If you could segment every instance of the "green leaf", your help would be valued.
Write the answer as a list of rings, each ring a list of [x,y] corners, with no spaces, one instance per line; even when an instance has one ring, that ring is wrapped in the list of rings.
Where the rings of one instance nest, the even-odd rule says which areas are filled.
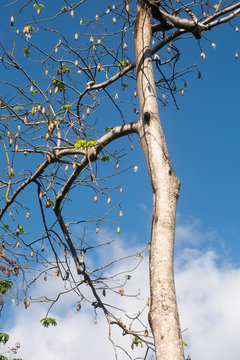
[[[8,360],[8,358],[6,356],[0,355],[0,360]],[[13,358],[13,360],[14,360],[14,359]]]
[[[36,108],[34,106],[31,111],[31,115],[34,116],[36,112]]]
[[[34,96],[37,92],[38,94],[38,90],[36,89],[31,92],[31,96]]]
[[[51,82],[51,84],[54,88],[58,87],[58,89],[60,92],[64,90],[65,90],[65,82],[60,80],[57,78],[55,79]]]
[[[138,348],[139,343],[141,346],[142,347],[143,347],[143,343],[142,340],[136,337],[134,337],[134,339],[132,341],[132,349],[135,344]]]
[[[52,326],[56,326],[57,324],[56,319],[52,318],[49,317],[49,318],[40,319],[42,320],[40,321],[44,327],[49,327],[50,325]]]
[[[63,111],[67,110],[70,110],[72,106],[73,105],[67,104],[66,105],[62,105],[60,108],[60,110],[65,110]]]
[[[113,128],[114,127],[107,127],[103,130],[106,132],[110,132]]]
[[[27,48],[23,48],[22,50],[24,54],[25,57],[28,58],[30,57],[30,50]]]
[[[186,342],[182,341],[183,346],[187,347],[188,345]]]
[[[64,74],[71,73],[70,69],[67,67],[63,67],[62,70],[62,74]]]
[[[18,228],[20,233],[23,234],[24,233],[24,229],[22,225],[17,225],[17,229]]]
[[[13,282],[9,280],[3,279],[1,280],[0,281],[0,293],[2,294],[6,294],[8,290],[10,290],[13,284]]]
[[[131,279],[131,275],[125,275],[125,277],[128,281],[129,280]]]
[[[9,335],[5,333],[0,333],[0,343],[6,344],[6,343],[9,339]]]
[[[65,11],[63,12],[67,11],[67,6],[63,6],[61,9],[61,11]]]
[[[127,61],[120,61],[118,65],[119,67],[123,66],[121,67],[126,67],[128,65]]]
[[[21,106],[16,106],[12,109],[15,110],[17,112],[18,111],[24,108]]]
[[[9,225],[8,224],[4,224],[3,228],[9,230]]]
[[[29,33],[31,34],[35,29],[34,27],[29,25],[28,28]]]
[[[122,88],[124,90],[130,86],[130,84],[126,83],[124,83],[120,85]]]
[[[95,140],[90,141],[84,140],[79,139],[79,141],[78,139],[74,146],[76,148],[83,148],[85,149],[96,145],[97,143],[97,141]]]
[[[101,161],[106,162],[111,161],[111,157],[108,155],[103,155],[100,159]]]
[[[44,7],[44,5],[39,3],[36,4],[36,3],[32,6],[36,9],[39,9],[37,8],[43,9]]]

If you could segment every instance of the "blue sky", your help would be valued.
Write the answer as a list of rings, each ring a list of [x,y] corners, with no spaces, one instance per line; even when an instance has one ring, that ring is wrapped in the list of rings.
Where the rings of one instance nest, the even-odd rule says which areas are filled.
[[[182,184],[178,206],[176,248],[177,277],[176,282],[180,305],[180,314],[183,328],[187,328],[186,337],[189,347],[188,353],[196,360],[200,360],[198,348],[206,349],[206,360],[214,359],[223,360],[228,356],[237,359],[240,355],[238,341],[232,333],[239,333],[238,316],[233,314],[239,302],[240,293],[237,289],[240,277],[239,254],[240,229],[239,214],[239,204],[240,192],[239,183],[240,173],[239,158],[240,154],[239,139],[240,126],[239,119],[239,102],[240,62],[233,57],[239,47],[239,34],[227,24],[204,35],[210,40],[202,39],[200,44],[206,55],[205,61],[201,59],[198,41],[194,39],[181,41],[179,45],[182,49],[181,62],[187,66],[197,64],[201,72],[203,80],[199,80],[196,73],[188,74],[186,78],[188,85],[184,96],[178,95],[179,111],[171,104],[165,106],[159,105],[160,116],[163,126],[173,167]],[[150,185],[144,159],[136,137],[133,137],[134,151],[126,151],[127,155],[121,161],[121,168],[132,166],[128,171],[113,179],[113,186],[122,185],[124,190],[121,196],[115,191],[110,192],[113,203],[120,202],[124,215],[120,220],[117,216],[119,209],[114,212],[111,219],[121,224],[121,234],[116,238],[116,225],[105,225],[103,230],[106,237],[118,239],[118,252],[133,251],[143,247],[149,240],[152,202]],[[10,328],[13,339],[21,341],[23,347],[22,356],[25,360],[36,359],[36,340],[28,340],[24,333],[30,329],[24,326],[24,322],[35,329],[35,336],[41,337],[45,349],[38,349],[40,355],[52,360],[57,353],[59,360],[63,360],[64,349],[48,349],[47,345],[49,333],[52,340],[62,336],[63,329],[81,331],[80,324],[73,312],[74,299],[63,300],[67,310],[63,313],[60,305],[56,309],[56,315],[61,319],[58,329],[39,329],[39,319],[44,316],[43,305],[33,305],[26,312],[21,308],[14,309],[11,305],[7,306],[0,320],[7,332]],[[94,193],[85,188],[74,193],[79,203],[74,205],[73,213],[80,211],[84,217],[100,214],[102,208],[107,209],[106,198],[99,199],[96,205],[93,201]],[[113,109],[104,105],[102,109],[96,116],[99,125],[104,122],[102,118],[107,112],[107,122],[121,124],[121,120]],[[144,264],[136,278],[136,287],[141,284],[141,279],[147,270],[147,258],[144,258]],[[84,12],[76,10],[73,24],[67,30],[73,32]],[[78,340],[75,335],[66,339],[68,352],[76,346]],[[115,163],[103,164],[103,173],[109,173],[115,167]],[[125,99],[132,95],[133,87],[123,93],[120,89],[117,93]],[[38,223],[37,210],[29,228],[35,235],[34,228]],[[127,138],[119,141],[120,145],[129,149],[130,143]],[[100,320],[100,325],[96,332],[96,339],[105,328]],[[106,344],[106,360],[112,358],[111,351]],[[94,238],[93,231],[95,224],[87,229],[90,238]],[[44,284],[40,283],[39,288],[34,288],[34,292],[39,293],[44,290]],[[85,312],[81,321],[87,325],[89,313]],[[95,353],[91,348],[92,352],[85,355],[86,360],[92,358]],[[100,4],[96,1],[91,1],[94,5],[94,15]],[[0,31],[1,40],[6,41],[6,32]],[[132,112],[128,112],[130,122],[137,116]],[[108,1],[101,1],[101,9],[108,5]],[[26,203],[31,204],[32,198],[27,195]],[[69,360],[74,359],[74,352],[70,352]],[[10,17],[6,16],[3,20],[7,25]],[[222,350],[217,348],[226,340]],[[90,14],[92,9],[86,6],[86,11]],[[135,165],[139,167],[136,174],[133,169]],[[84,231],[82,227],[77,229],[80,233]],[[56,1],[52,1],[51,6],[55,7]],[[216,43],[216,48],[211,47],[211,43]],[[111,250],[113,257],[117,250]],[[204,338],[209,338],[208,343],[204,342]],[[224,329],[221,336],[219,329]],[[200,282],[195,285],[197,278]],[[143,287],[147,284],[147,277]],[[148,293],[146,289],[144,296]]]

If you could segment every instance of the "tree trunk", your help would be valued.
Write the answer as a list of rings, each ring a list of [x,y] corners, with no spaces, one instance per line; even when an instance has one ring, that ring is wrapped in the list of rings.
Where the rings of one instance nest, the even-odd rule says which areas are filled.
[[[153,210],[152,227],[150,251],[150,281],[151,297],[150,322],[153,332],[155,341],[156,357],[157,360],[183,360],[184,358],[181,333],[175,291],[173,263],[176,209],[180,186],[180,182],[172,169],[162,128],[160,122],[151,54],[151,14],[150,10],[143,0],[137,0],[137,14],[134,35],[134,39],[137,79],[137,85],[141,118],[141,124],[139,128],[139,134],[147,163],[152,186],[153,198]]]

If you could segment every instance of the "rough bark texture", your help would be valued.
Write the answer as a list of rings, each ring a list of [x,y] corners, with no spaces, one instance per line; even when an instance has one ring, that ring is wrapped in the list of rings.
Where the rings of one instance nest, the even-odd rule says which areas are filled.
[[[150,319],[151,325],[154,335],[157,360],[183,360],[184,357],[175,290],[173,264],[174,241],[175,231],[175,220],[177,201],[179,193],[180,183],[177,177],[172,169],[161,124],[160,122],[151,55],[151,11],[144,2],[139,0],[137,7],[137,16],[135,26],[134,38],[137,78],[137,83],[139,102],[141,117],[141,125],[138,129],[147,163],[152,185],[153,197],[153,212],[151,242],[150,259],[150,275],[151,297]]]

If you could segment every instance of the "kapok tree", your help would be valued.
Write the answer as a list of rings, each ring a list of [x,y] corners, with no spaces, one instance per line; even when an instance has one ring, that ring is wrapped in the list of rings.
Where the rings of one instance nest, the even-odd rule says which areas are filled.
[[[91,2],[84,0],[70,4],[66,0],[62,6],[30,0],[23,4],[19,1],[1,5],[1,9],[9,20],[9,35],[1,41],[1,74],[5,74],[0,81],[2,86],[0,134],[6,161],[1,163],[1,218],[5,252],[16,255],[24,273],[27,287],[38,278],[54,272],[68,282],[68,286],[79,298],[78,311],[82,301],[87,299],[81,289],[86,285],[92,290],[92,307],[102,309],[110,327],[116,325],[132,337],[132,344],[145,343],[147,351],[153,346],[149,331],[153,333],[157,360],[183,360],[184,356],[174,283],[173,258],[176,207],[181,183],[172,168],[159,116],[159,103],[176,102],[178,94],[184,94],[187,72],[196,70],[200,79],[201,75],[196,65],[188,64],[182,69],[179,64],[180,52],[177,45],[183,38],[195,38],[199,45],[201,59],[205,59],[203,34],[226,22],[230,22],[240,14],[240,2],[196,2],[140,0],[135,1],[125,0],[102,9],[106,4],[101,3],[89,20],[82,15],[89,14]],[[94,202],[101,196],[106,197],[109,205],[111,201],[109,194],[111,183],[106,186],[106,181],[110,175],[115,175],[113,168],[108,174],[100,172],[103,163],[115,158],[117,171],[121,160],[122,150],[117,139],[127,136],[131,142],[131,134],[137,134],[145,157],[152,187],[153,201],[152,229],[150,243],[150,279],[151,301],[148,323],[138,332],[134,331],[121,321],[105,301],[106,290],[117,291],[107,283],[102,273],[103,267],[89,268],[85,258],[87,253],[98,245],[90,244],[73,230],[73,225],[94,223],[98,234],[101,224],[109,219],[110,210],[96,218],[91,218],[87,208],[79,215],[70,211],[69,200],[74,202],[77,192],[83,188],[94,193]],[[35,210],[26,202],[26,196],[31,196],[33,207],[39,206],[44,231],[31,239],[27,233],[28,225],[22,225],[24,212],[29,222]],[[101,106],[113,106],[117,112],[116,118],[110,120],[107,113],[101,112]],[[139,117],[134,122],[129,119],[129,108]],[[38,270],[38,276],[29,281],[26,274]],[[136,89],[129,97],[128,86],[135,83]],[[53,253],[51,258],[44,256],[45,247]],[[27,309],[31,299],[26,296],[24,300]],[[124,296],[124,285],[117,292]],[[134,53],[129,45],[133,39]],[[101,119],[96,123],[96,113]],[[117,233],[121,231],[116,221]],[[123,90],[120,100],[119,87]],[[134,104],[137,95],[139,105]],[[104,127],[106,134],[100,134]],[[46,317],[46,325],[51,321]],[[155,80],[154,71],[159,81]]]

